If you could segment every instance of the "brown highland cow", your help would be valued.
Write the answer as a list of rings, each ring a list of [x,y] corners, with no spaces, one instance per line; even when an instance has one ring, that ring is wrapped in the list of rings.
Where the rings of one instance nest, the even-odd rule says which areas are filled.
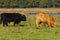
[[[40,14],[36,14],[36,25],[37,27],[40,26],[41,23],[45,23],[49,26],[54,27],[56,27],[56,23],[53,17],[54,16],[52,16],[48,14],[44,14],[40,13],[42,14],[38,13]]]

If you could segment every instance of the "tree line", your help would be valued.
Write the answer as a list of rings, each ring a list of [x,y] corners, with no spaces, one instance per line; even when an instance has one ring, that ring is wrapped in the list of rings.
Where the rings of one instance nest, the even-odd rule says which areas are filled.
[[[60,0],[0,0],[0,8],[60,8]]]

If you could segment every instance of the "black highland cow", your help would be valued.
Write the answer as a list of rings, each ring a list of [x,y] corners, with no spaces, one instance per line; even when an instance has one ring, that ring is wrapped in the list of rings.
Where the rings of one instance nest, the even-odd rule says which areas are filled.
[[[18,13],[2,13],[1,16],[1,20],[3,24],[3,26],[8,26],[8,23],[13,22],[14,22],[14,27],[15,25],[15,24],[19,24],[19,22],[24,21],[26,21],[26,16]]]

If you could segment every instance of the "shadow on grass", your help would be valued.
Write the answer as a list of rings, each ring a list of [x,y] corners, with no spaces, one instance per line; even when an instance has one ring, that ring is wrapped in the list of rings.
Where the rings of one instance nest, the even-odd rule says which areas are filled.
[[[20,25],[18,26],[24,27],[24,25]]]
[[[9,26],[1,26],[4,27],[24,27],[26,25],[14,25],[16,26],[12,25],[7,25]]]
[[[56,27],[60,27],[60,26],[56,26]]]

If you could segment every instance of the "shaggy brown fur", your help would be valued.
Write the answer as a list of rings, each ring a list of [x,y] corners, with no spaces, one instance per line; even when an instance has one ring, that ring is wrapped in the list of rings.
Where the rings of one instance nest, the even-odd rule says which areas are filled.
[[[48,14],[40,14],[40,13],[36,15],[36,26],[38,27],[41,23],[45,23],[49,26],[54,27],[56,27],[56,23],[53,17],[54,16],[52,16]]]

